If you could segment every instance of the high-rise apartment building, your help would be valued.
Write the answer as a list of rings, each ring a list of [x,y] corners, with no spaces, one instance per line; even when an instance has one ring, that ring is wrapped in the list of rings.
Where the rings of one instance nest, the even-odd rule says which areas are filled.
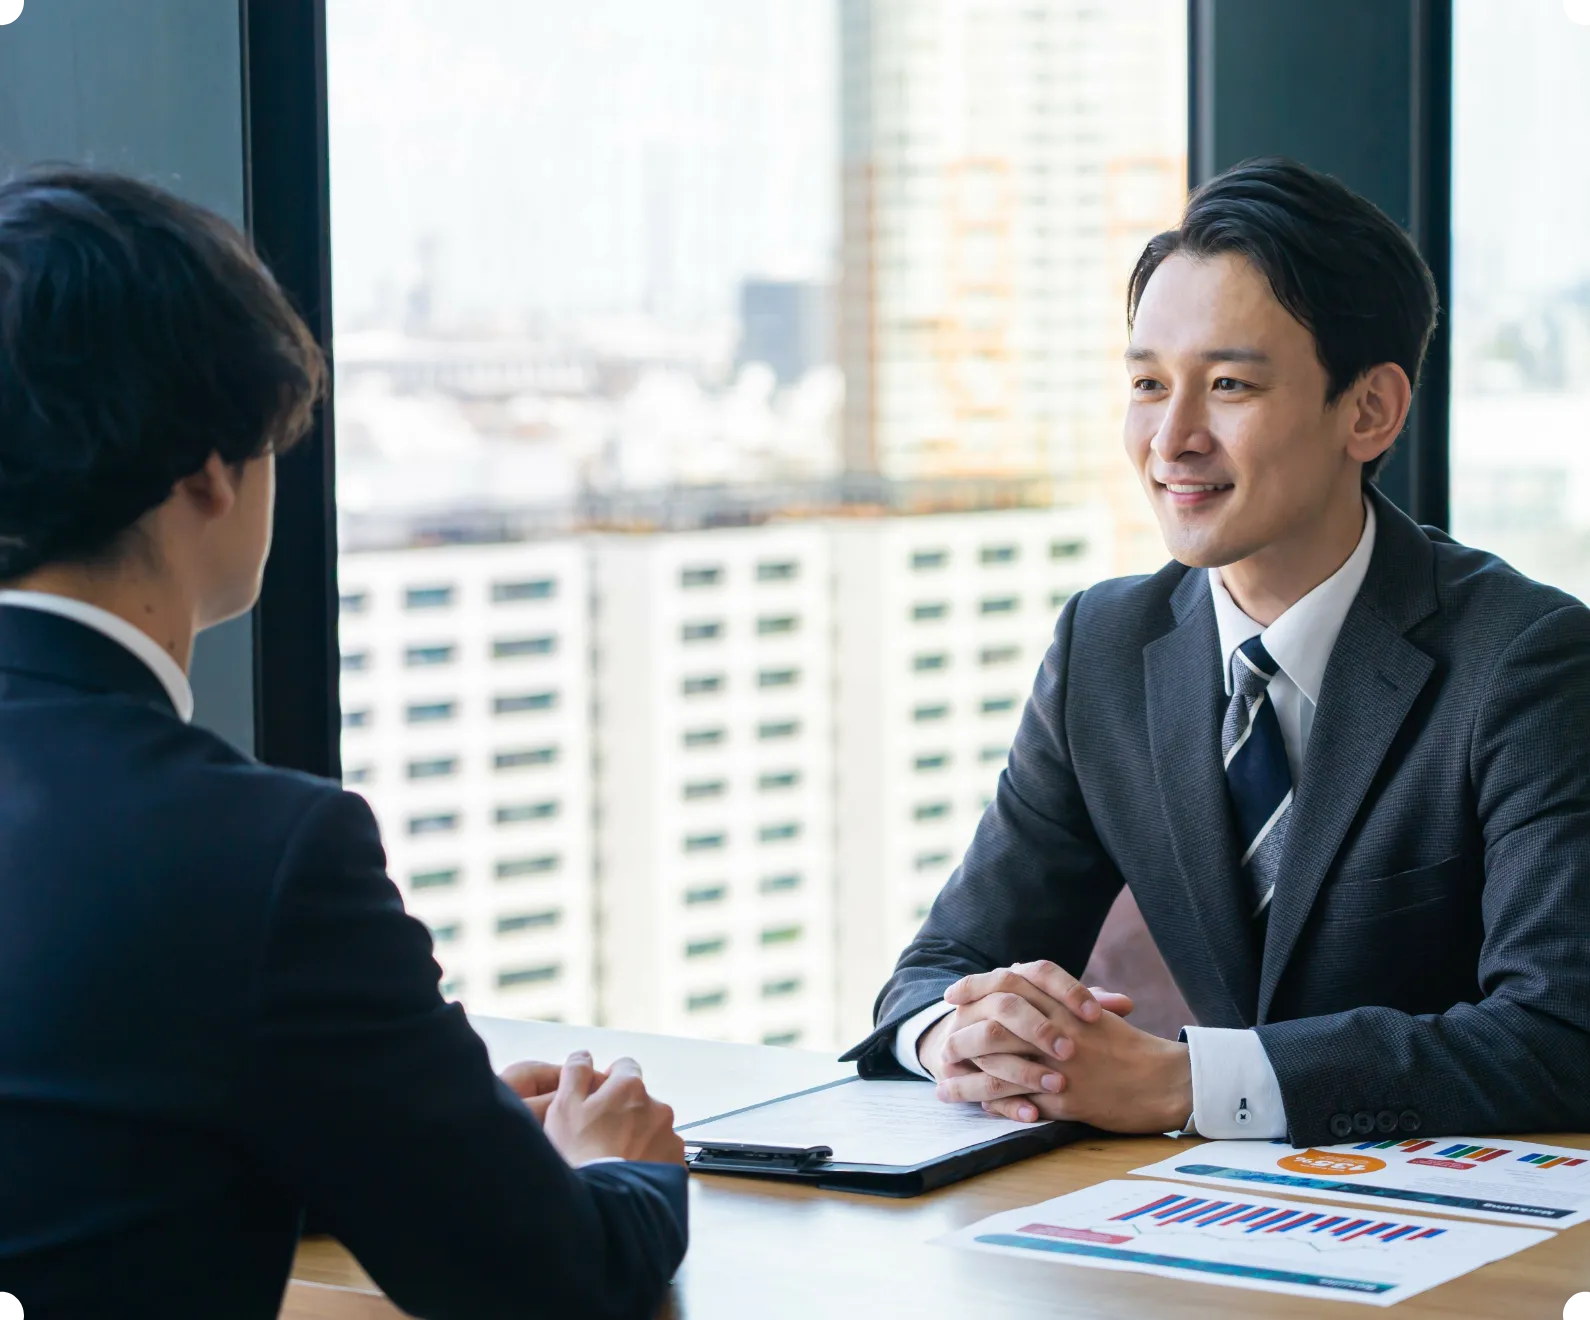
[[[838,523],[833,528],[836,660],[837,946],[841,1039],[860,1039],[870,1027],[873,998],[961,857],[998,782],[1024,705],[1066,599],[1098,578],[1111,552],[1111,526],[1103,511],[1020,510]]]

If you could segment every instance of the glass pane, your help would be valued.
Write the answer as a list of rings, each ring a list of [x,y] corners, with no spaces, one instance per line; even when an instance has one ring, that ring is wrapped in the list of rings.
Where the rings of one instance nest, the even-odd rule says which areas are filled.
[[[1455,10],[1452,496],[1454,536],[1502,555],[1524,573],[1590,599],[1590,243],[1586,239],[1590,200],[1590,6],[1580,0],[1546,0],[1500,5],[1491,0],[1459,0]]]
[[[1145,238],[1173,223],[1185,192],[1185,33],[1183,0],[584,0],[329,0],[345,764],[381,820],[395,881],[437,939],[445,990],[475,1011],[831,1049],[866,1031],[873,995],[963,853],[1005,761],[1027,691],[1067,597],[1098,577],[1162,563],[1159,535],[1120,451],[1125,278]]]

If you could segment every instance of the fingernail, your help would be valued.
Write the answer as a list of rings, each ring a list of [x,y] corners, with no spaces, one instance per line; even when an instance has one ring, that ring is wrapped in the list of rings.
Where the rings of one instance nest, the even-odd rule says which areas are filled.
[[[1095,1000],[1090,999],[1084,1002],[1080,1010],[1080,1016],[1086,1021],[1096,1021],[1100,1015],[1100,1007]]]
[[[1044,1090],[1053,1093],[1057,1093],[1061,1088],[1061,1077],[1055,1074],[1046,1074],[1041,1079],[1041,1085]]]
[[[1036,1109],[1030,1106],[1021,1106],[1018,1111],[1020,1118],[1024,1121],[1031,1121],[1036,1119],[1038,1115]]]
[[[945,1100],[949,1098],[948,1087],[941,1083],[936,1086],[935,1091],[937,1097],[941,1100]]]

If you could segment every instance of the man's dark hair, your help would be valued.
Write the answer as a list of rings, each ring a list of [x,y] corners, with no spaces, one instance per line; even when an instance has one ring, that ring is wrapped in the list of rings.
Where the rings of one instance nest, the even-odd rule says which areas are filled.
[[[1335,179],[1287,159],[1268,157],[1246,161],[1208,181],[1191,194],[1179,226],[1150,239],[1130,276],[1127,304],[1129,327],[1150,277],[1165,258],[1178,251],[1200,260],[1229,253],[1244,257],[1263,273],[1279,303],[1312,334],[1327,377],[1326,405],[1334,402],[1368,370],[1386,361],[1399,365],[1415,385],[1439,309],[1435,282],[1410,237],[1376,206]],[[1386,455],[1366,465],[1366,476],[1374,476]]]
[[[116,557],[129,529],[215,454],[231,465],[290,447],[305,435],[325,386],[325,361],[308,330],[240,232],[216,215],[135,179],[74,168],[31,171],[0,185],[0,583],[55,562],[91,562]]]

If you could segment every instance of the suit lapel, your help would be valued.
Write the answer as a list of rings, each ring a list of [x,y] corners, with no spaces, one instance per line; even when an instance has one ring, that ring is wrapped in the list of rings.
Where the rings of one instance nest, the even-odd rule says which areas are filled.
[[[1246,1025],[1254,1024],[1258,977],[1251,923],[1244,911],[1235,838],[1220,751],[1220,721],[1224,704],[1217,625],[1204,572],[1189,571],[1170,599],[1179,625],[1144,648],[1146,707],[1152,760],[1182,886],[1184,911],[1202,928],[1205,944],[1231,998],[1235,1019]]]
[[[1376,490],[1377,540],[1365,582],[1348,613],[1328,662],[1303,767],[1288,821],[1286,842],[1268,923],[1258,997],[1259,1021],[1266,1021],[1278,985],[1330,867],[1405,719],[1434,669],[1434,661],[1402,634],[1435,610],[1433,554],[1428,537]]]

